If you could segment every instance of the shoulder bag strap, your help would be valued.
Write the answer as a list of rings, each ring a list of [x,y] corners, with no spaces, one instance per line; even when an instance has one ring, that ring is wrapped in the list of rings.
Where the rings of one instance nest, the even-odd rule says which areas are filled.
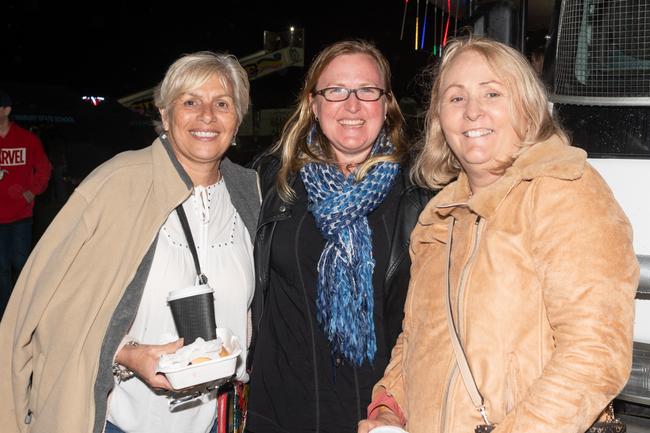
[[[453,350],[461,375],[462,379],[474,406],[478,410],[486,424],[490,425],[485,407],[483,398],[479,391],[474,379],[461,343],[454,324],[451,302],[450,268],[451,264],[451,247],[455,220],[452,216],[448,228],[448,235],[446,257],[445,271],[446,289],[444,294],[446,307],[447,322]]]
[[[182,202],[176,209],[177,214],[178,216],[187,241],[190,250],[192,254],[197,274],[199,278],[199,284],[206,284],[208,280],[207,281],[207,276],[204,275],[201,270],[196,247],[193,238],[185,212],[183,208]]]

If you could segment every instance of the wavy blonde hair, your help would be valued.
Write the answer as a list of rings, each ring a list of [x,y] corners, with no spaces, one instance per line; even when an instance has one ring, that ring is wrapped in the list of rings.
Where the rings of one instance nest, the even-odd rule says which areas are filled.
[[[441,188],[457,177],[462,168],[446,141],[440,122],[441,85],[446,73],[457,58],[463,53],[471,51],[481,55],[492,69],[503,81],[511,97],[511,111],[514,129],[521,141],[520,148],[509,161],[504,161],[496,170],[502,172],[513,163],[515,159],[530,147],[555,135],[559,136],[565,144],[569,143],[567,135],[553,118],[550,112],[548,99],[544,86],[526,58],[516,50],[504,44],[484,37],[469,36],[451,41],[446,47],[442,59],[432,71],[434,77],[430,95],[430,102],[425,121],[425,133],[423,147],[411,169],[411,178],[419,185],[433,189]]]
[[[280,153],[281,163],[277,179],[277,186],[281,198],[287,202],[295,198],[295,193],[289,184],[289,176],[296,173],[306,164],[312,162],[335,163],[334,154],[329,140],[317,125],[311,145],[307,145],[307,138],[315,121],[310,102],[310,97],[316,89],[318,80],[329,64],[336,58],[342,55],[357,54],[366,54],[374,59],[382,77],[387,105],[384,127],[395,147],[395,152],[389,155],[371,156],[359,167],[356,173],[357,180],[361,180],[373,166],[383,161],[399,162],[406,151],[406,142],[403,129],[404,119],[399,106],[391,90],[391,75],[389,63],[383,54],[372,44],[363,40],[345,40],[332,44],[320,52],[312,63],[305,77],[303,87],[297,99],[296,109],[285,124],[280,138],[271,151]]]

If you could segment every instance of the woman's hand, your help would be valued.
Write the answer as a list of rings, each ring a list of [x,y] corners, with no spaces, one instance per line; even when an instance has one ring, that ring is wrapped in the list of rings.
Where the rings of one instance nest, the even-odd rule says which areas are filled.
[[[378,408],[379,414],[376,418],[372,419],[366,419],[359,422],[358,427],[357,433],[367,433],[374,428],[382,426],[391,426],[402,427],[399,417],[393,413],[390,409],[383,407]]]
[[[152,388],[156,389],[174,390],[164,375],[160,373],[156,373],[156,369],[160,355],[174,353],[183,346],[183,339],[178,339],[177,341],[163,345],[126,345],[118,353],[115,359],[117,363],[131,370],[141,379]]]

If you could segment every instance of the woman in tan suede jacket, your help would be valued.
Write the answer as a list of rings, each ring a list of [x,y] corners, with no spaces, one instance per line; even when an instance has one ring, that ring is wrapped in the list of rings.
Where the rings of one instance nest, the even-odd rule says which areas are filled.
[[[583,433],[624,385],[630,370],[635,291],[640,271],[633,250],[630,224],[603,180],[587,162],[585,151],[568,145],[568,139],[551,118],[543,88],[525,59],[517,51],[494,41],[472,38],[449,43],[433,85],[425,148],[414,169],[415,179],[432,188],[448,184],[423,210],[411,239],[411,282],[405,308],[404,326],[383,379],[375,386],[368,419],[360,423],[359,433],[380,425],[400,425],[412,433],[470,433],[485,421],[471,400],[453,351],[445,298],[448,288],[453,321],[490,423],[498,424],[493,433]]]

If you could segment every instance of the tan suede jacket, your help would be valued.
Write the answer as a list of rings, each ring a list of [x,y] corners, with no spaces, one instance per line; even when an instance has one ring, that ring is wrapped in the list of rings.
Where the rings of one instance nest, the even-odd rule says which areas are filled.
[[[605,182],[587,162],[585,151],[564,145],[556,136],[525,151],[498,181],[471,197],[467,179],[463,174],[434,198],[421,215],[411,238],[411,282],[405,308],[404,328],[383,378],[375,388],[375,395],[383,388],[396,399],[406,418],[409,433],[471,433],[483,420],[472,404],[457,367],[451,346],[444,301],[446,256],[449,219],[454,218],[450,273],[453,313],[471,369],[485,401],[490,422],[499,424],[493,433],[583,433],[625,384],[630,371],[635,292],[640,271],[633,251],[631,226]]]

